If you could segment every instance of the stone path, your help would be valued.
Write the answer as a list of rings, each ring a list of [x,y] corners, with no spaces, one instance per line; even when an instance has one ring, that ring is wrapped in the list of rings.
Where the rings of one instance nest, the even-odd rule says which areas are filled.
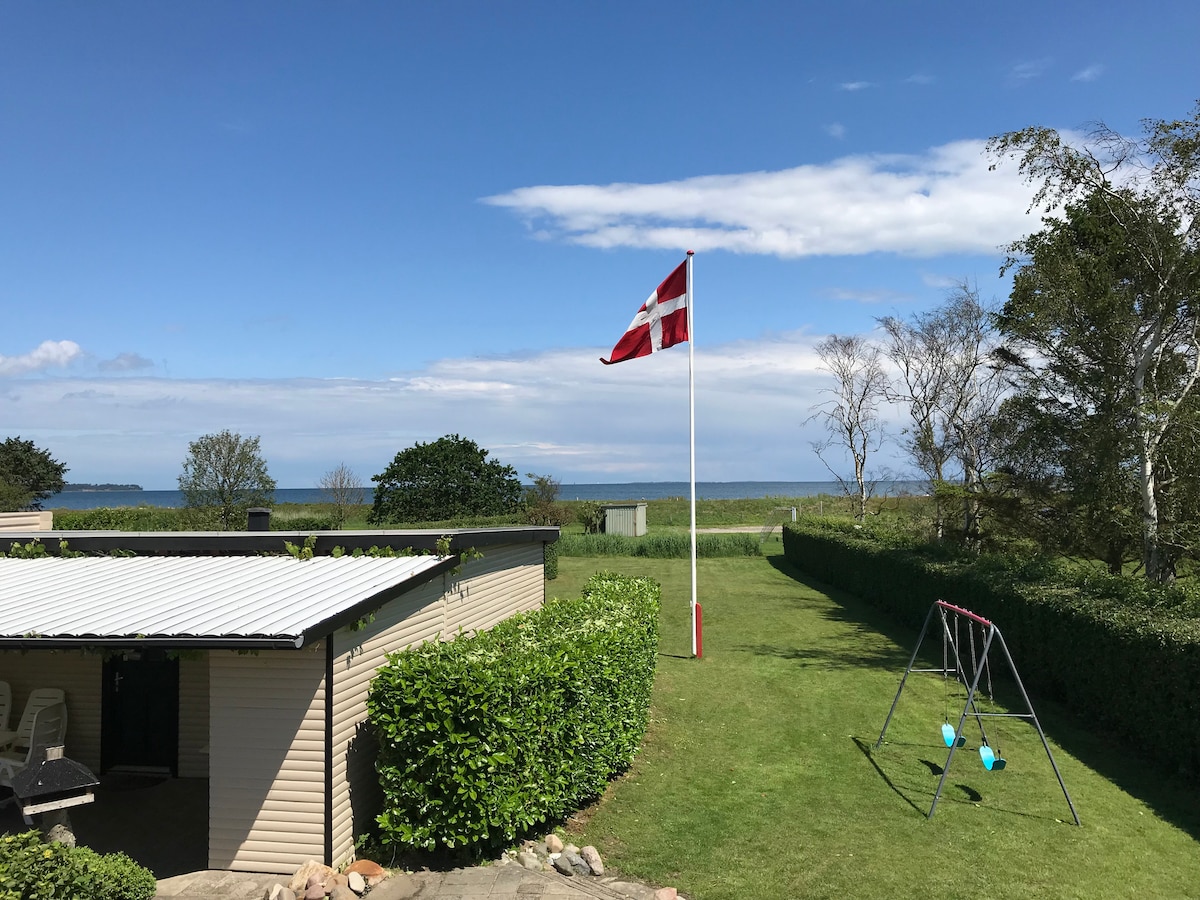
[[[610,877],[566,877],[557,873],[535,872],[513,865],[493,865],[458,869],[447,872],[424,872],[394,875],[368,892],[365,900],[523,900],[527,898],[554,898],[558,900],[656,900],[656,890],[647,886]],[[159,881],[156,900],[259,900],[284,876],[222,871],[201,871]]]

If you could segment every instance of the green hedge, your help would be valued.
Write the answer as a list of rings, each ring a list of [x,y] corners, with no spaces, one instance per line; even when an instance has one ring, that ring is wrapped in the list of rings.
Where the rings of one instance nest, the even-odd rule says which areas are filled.
[[[611,534],[563,534],[558,541],[558,555],[563,556],[622,556],[664,558],[690,558],[690,536],[685,533],[666,533],[636,537]],[[761,547],[757,534],[743,533],[718,533],[697,535],[697,557],[740,557],[761,555]]]
[[[589,580],[580,599],[550,601],[543,609],[508,619],[486,632],[446,642],[434,641],[391,655],[372,683],[368,704],[371,721],[380,744],[378,767],[385,800],[378,823],[382,840],[412,849],[489,848],[509,844],[538,824],[555,820],[601,793],[612,776],[629,766],[646,729],[658,644],[659,585],[651,580],[600,573]]]
[[[942,598],[993,620],[1002,632],[1024,682],[1033,695],[1056,698],[1086,720],[1170,768],[1195,775],[1200,768],[1200,591],[1189,585],[1158,586],[1137,578],[1109,575],[1032,556],[973,555],[896,538],[895,534],[804,521],[784,526],[784,553],[795,566],[824,582],[866,600],[912,628],[919,628],[933,602]]]
[[[47,900],[51,898],[87,898],[91,900],[149,900],[156,895],[157,885],[152,873],[121,853],[99,854],[86,847],[69,848],[62,843],[44,843],[36,830],[0,836],[0,900]]]
[[[54,526],[56,530],[103,530],[137,532],[175,531],[181,529],[180,509],[151,506],[111,507],[83,510],[54,510]]]

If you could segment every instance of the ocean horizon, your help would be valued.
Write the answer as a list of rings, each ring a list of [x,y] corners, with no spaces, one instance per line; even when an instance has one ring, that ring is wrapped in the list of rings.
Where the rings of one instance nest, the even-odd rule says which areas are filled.
[[[87,490],[63,492],[53,495],[42,504],[44,509],[82,510],[102,508],[148,506],[175,508],[183,506],[183,493],[177,490]],[[717,482],[706,481],[696,483],[697,499],[724,499],[799,498],[841,493],[840,485],[830,481],[751,481]],[[594,483],[565,483],[560,485],[560,499],[566,501],[585,500],[609,502],[652,500],[689,496],[689,483],[681,481]],[[275,504],[312,504],[328,502],[320,488],[282,488],[275,491]],[[894,481],[885,483],[889,493],[916,493],[922,490],[919,481]],[[364,490],[364,503],[372,503],[373,491],[367,486]]]

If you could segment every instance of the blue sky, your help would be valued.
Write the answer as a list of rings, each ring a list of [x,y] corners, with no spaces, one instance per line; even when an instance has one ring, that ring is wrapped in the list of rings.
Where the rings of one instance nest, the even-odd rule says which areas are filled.
[[[938,304],[956,279],[976,282],[984,298],[1004,299],[1001,245],[1038,226],[1013,165],[990,173],[981,146],[991,135],[1033,124],[1080,131],[1096,120],[1136,136],[1141,118],[1181,118],[1200,95],[1194,45],[1200,13],[1192,3],[966,3],[567,3],[6,2],[0,9],[0,431],[33,440],[70,466],[69,479],[173,488],[190,439],[225,428],[257,436],[279,486],[306,487],[343,461],[367,480],[404,447],[456,432],[518,468],[574,482],[687,479],[687,348],[611,367],[599,365],[649,292],[694,248],[698,479],[703,480],[825,480],[808,416],[828,378],[816,368],[812,344],[829,334],[870,333],[878,316],[911,314]]]

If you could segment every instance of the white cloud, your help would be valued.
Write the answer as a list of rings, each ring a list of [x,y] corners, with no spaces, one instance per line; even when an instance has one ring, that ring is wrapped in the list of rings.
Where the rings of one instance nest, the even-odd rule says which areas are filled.
[[[64,367],[81,356],[82,352],[78,344],[71,340],[54,341],[46,340],[31,352],[18,356],[0,356],[0,376],[13,376],[42,371],[47,369]]]
[[[873,86],[872,82],[864,81],[841,82],[838,86],[840,90],[851,92],[855,92],[869,88]]]
[[[149,488],[173,488],[190,440],[224,428],[259,437],[273,477],[284,487],[307,487],[343,460],[365,480],[382,470],[400,449],[453,432],[469,437],[520,472],[550,473],[564,481],[685,480],[688,472],[687,352],[684,347],[607,368],[597,361],[607,347],[559,349],[520,357],[448,359],[392,379],[183,380],[135,375],[26,379],[0,392],[0,417],[9,429],[47,448],[68,465],[75,480],[135,482]],[[812,336],[796,331],[755,340],[696,347],[697,477],[701,480],[826,480],[827,475],[809,449],[815,426],[804,424],[828,377],[818,371]]]
[[[105,372],[133,371],[150,368],[155,365],[152,361],[133,352],[123,352],[113,359],[100,361],[98,365],[99,370]]]
[[[834,300],[845,300],[869,305],[873,305],[885,302],[896,302],[912,299],[906,295],[899,292],[886,289],[868,290],[839,289],[826,290],[823,294]]]
[[[1072,81],[1087,82],[1095,81],[1103,74],[1105,66],[1098,64],[1092,64],[1075,73],[1071,78]]]
[[[846,134],[846,129],[843,124],[835,122],[822,126],[827,134],[832,137],[839,140],[844,138]]]
[[[1028,81],[1039,77],[1044,74],[1052,61],[1048,59],[1022,61],[1014,64],[1009,71],[1009,79],[1018,83]]]
[[[934,77],[926,74],[917,73],[912,75],[905,79],[905,83],[919,85],[928,85],[934,83]]]
[[[554,185],[530,186],[482,199],[485,203],[511,210],[525,218],[534,234],[599,248],[630,247],[704,251],[718,249],[741,253],[793,257],[881,252],[918,256],[952,253],[994,252],[1036,225],[1026,214],[1032,192],[1013,165],[989,171],[983,141],[964,140],[935,147],[920,155],[875,154],[844,157],[825,164],[804,165],[786,170],[703,176],[658,184]]]

